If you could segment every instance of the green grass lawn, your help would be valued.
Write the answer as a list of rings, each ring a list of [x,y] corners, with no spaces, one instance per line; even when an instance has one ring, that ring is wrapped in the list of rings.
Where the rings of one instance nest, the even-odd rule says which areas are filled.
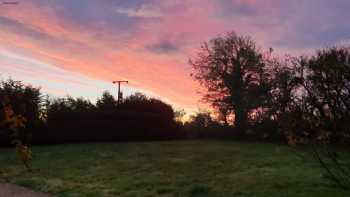
[[[201,197],[214,196],[256,196],[277,197],[290,196],[321,197],[350,196],[350,193],[337,188],[322,175],[323,171],[318,164],[310,159],[304,160],[293,153],[288,147],[270,144],[242,143],[227,141],[170,141],[168,142],[121,143],[89,144],[43,146],[33,147],[34,157],[32,164],[35,171],[31,173],[26,172],[12,149],[0,149],[0,178],[10,182],[40,191],[48,192],[61,197],[90,196],[121,196],[125,197],[158,196],[196,196]]]

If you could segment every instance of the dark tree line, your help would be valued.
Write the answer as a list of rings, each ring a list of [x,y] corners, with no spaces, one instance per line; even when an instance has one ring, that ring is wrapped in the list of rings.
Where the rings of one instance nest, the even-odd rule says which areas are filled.
[[[63,143],[72,143],[102,141],[125,141],[148,140],[163,140],[183,138],[186,136],[181,129],[179,123],[175,121],[174,112],[173,108],[160,100],[153,98],[149,98],[141,93],[137,93],[126,98],[118,105],[116,100],[110,93],[106,92],[99,98],[95,104],[83,98],[74,98],[70,97],[49,99],[42,94],[39,89],[26,85],[18,81],[8,80],[2,82],[0,88],[0,96],[2,103],[12,106],[15,113],[23,115],[26,120],[26,127],[21,130],[21,138],[25,143],[38,144]],[[3,126],[0,130],[0,144],[9,145],[11,140],[9,133]],[[4,105],[1,105],[0,121],[4,117],[3,109]]]
[[[81,98],[76,99],[70,98],[58,99],[51,101],[48,106],[47,111],[47,125],[49,131],[54,131],[45,139],[50,139],[57,143],[63,141],[62,137],[73,142],[96,141],[117,141],[140,140],[158,140],[171,139],[178,137],[176,131],[176,124],[174,120],[174,112],[171,106],[159,100],[152,98],[147,98],[144,94],[137,93],[126,98],[118,105],[113,96],[106,92],[98,101],[96,106],[88,101]],[[66,132],[64,137],[61,132]],[[66,123],[68,119],[70,124]]]
[[[273,140],[279,142],[285,142],[292,146],[300,144],[310,145],[313,158],[324,168],[328,178],[343,189],[350,189],[350,165],[341,157],[339,152],[334,151],[334,145],[343,145],[348,146],[350,142],[350,47],[339,46],[317,50],[315,54],[296,57],[274,58],[272,49],[265,51],[256,46],[252,38],[238,35],[234,33],[230,33],[224,36],[215,38],[203,44],[197,56],[189,62],[194,68],[193,76],[208,90],[203,96],[204,101],[208,102],[223,117],[234,117],[229,124],[233,126],[230,136],[236,139],[246,139]],[[193,120],[203,127],[210,128],[207,123],[211,121],[203,121],[203,117],[207,116],[200,115]]]
[[[234,128],[232,135],[237,138],[245,138],[252,137],[261,139],[268,138],[278,140],[286,140],[291,143],[305,143],[323,141],[331,142],[348,141],[350,132],[349,127],[350,118],[349,113],[350,95],[350,49],[346,47],[336,47],[319,50],[314,55],[295,57],[277,58],[273,56],[273,50],[264,51],[258,47],[251,37],[241,36],[234,33],[229,33],[224,36],[215,38],[203,44],[197,56],[189,62],[194,70],[193,77],[201,83],[208,90],[203,96],[204,101],[210,103],[214,109],[224,117],[234,117],[230,123]]]
[[[335,47],[318,50],[315,54],[306,56],[279,58],[275,57],[272,49],[265,51],[257,45],[251,37],[241,36],[234,33],[230,33],[223,36],[215,38],[203,44],[197,56],[190,61],[194,71],[192,76],[202,84],[207,90],[203,97],[204,101],[210,103],[217,114],[201,113],[193,116],[189,122],[182,124],[178,118],[184,113],[174,111],[171,106],[159,100],[137,93],[124,99],[119,105],[113,96],[106,92],[97,100],[96,104],[82,98],[67,98],[46,99],[39,89],[12,80],[4,81],[0,84],[0,98],[2,103],[10,103],[13,107],[15,112],[24,116],[27,120],[25,132],[21,132],[25,141],[30,139],[35,143],[55,143],[99,141],[152,140],[187,138],[221,138],[240,139],[271,140],[293,144],[304,143],[333,143],[349,141],[350,115],[349,111],[350,103],[350,68],[349,63],[350,49],[346,47]],[[0,130],[1,144],[6,142],[6,131]]]

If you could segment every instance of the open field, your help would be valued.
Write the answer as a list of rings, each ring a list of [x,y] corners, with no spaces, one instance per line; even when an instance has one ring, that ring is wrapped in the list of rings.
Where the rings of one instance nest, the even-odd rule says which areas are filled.
[[[118,143],[94,144],[62,145],[33,147],[35,156],[32,166],[36,169],[33,173],[27,173],[17,159],[13,149],[0,149],[0,178],[10,182],[40,191],[48,192],[61,197],[92,196],[121,196],[125,197],[154,196],[196,196],[200,197],[211,196],[264,196],[268,197],[297,196],[311,197],[316,196],[350,196],[350,192],[346,192],[336,188],[329,181],[323,177],[323,171],[319,167],[318,163],[314,162],[306,156],[306,161],[300,157],[296,156],[288,147],[270,144],[242,143],[226,141],[172,141],[168,142]]]

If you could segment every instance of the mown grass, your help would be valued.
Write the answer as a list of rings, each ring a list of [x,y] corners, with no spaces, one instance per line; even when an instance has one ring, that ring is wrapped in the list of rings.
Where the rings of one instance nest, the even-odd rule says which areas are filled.
[[[92,196],[121,196],[125,197],[154,196],[170,197],[185,196],[195,197],[218,196],[258,196],[275,197],[292,196],[309,197],[316,196],[321,197],[350,196],[350,193],[337,188],[323,176],[323,170],[304,153],[306,160],[294,154],[288,147],[270,144],[246,143],[241,143],[226,141],[171,141],[167,142],[121,143],[61,145],[33,147],[33,151],[35,155],[32,165],[36,171],[30,173],[26,172],[14,153],[13,149],[0,149],[0,177],[6,181],[41,191],[47,192],[61,197]]]

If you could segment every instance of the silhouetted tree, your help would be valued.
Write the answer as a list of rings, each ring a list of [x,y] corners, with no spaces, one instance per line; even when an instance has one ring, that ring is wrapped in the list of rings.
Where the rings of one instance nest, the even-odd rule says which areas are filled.
[[[118,108],[122,110],[126,110],[135,111],[146,112],[161,115],[163,120],[164,119],[165,119],[169,121],[173,121],[174,117],[174,111],[171,105],[167,104],[162,101],[158,99],[152,98],[148,98],[148,97],[141,93],[136,93],[132,95],[131,95],[123,100],[123,101]]]
[[[209,112],[200,112],[195,114],[190,117],[190,121],[185,124],[185,126],[190,138],[202,138],[206,137],[208,132],[210,132],[209,130],[213,128],[211,126],[213,122],[214,122]]]
[[[270,88],[267,101],[260,110],[257,110],[255,114],[254,130],[255,134],[260,133],[260,138],[275,140],[283,140],[285,136],[286,126],[290,126],[290,121],[295,119],[294,115],[297,114],[297,110],[299,107],[299,92],[301,85],[300,70],[301,69],[294,64],[297,59],[293,57],[288,57],[285,59],[272,58],[268,60],[269,71],[270,75],[269,80],[269,88]]]
[[[210,103],[215,107],[223,107],[234,112],[236,132],[241,136],[245,134],[248,122],[248,114],[253,110],[259,107],[265,102],[269,90],[268,85],[267,74],[265,71],[265,63],[263,55],[257,47],[255,43],[250,37],[240,36],[233,32],[221,37],[215,38],[208,42],[203,44],[200,51],[195,59],[189,61],[195,71],[193,75],[195,79],[199,81],[208,90],[204,96],[204,100]]]
[[[350,105],[350,66],[349,61],[350,55],[349,48],[330,48],[317,51],[316,55],[297,58],[292,63],[294,67],[289,70],[281,70],[276,80],[276,88],[275,100],[273,104],[275,111],[279,111],[280,117],[279,121],[283,124],[283,128],[302,138],[314,141],[320,137],[327,135],[330,140],[335,140],[344,139],[349,133],[349,127],[348,123],[350,119],[350,114],[349,109]]]
[[[306,99],[309,109],[319,120],[319,129],[326,130],[332,135],[333,139],[341,139],[350,134],[349,128],[350,114],[350,49],[341,47],[339,48],[332,48],[319,50],[316,55],[309,58],[301,59],[300,64],[305,70],[303,83],[303,87],[307,95]]]
[[[148,106],[147,105],[149,102],[149,98],[147,98],[147,96],[141,93],[137,92],[137,93],[131,95],[125,98],[119,107],[119,109],[124,109],[136,111],[146,111]]]
[[[341,156],[330,147],[327,145],[346,141],[349,142],[350,102],[350,49],[345,47],[334,47],[316,51],[315,55],[296,58],[293,62],[293,70],[281,72],[277,81],[278,86],[282,96],[278,96],[275,105],[282,112],[278,121],[282,123],[281,126],[286,132],[288,142],[290,145],[303,144],[310,144],[312,152],[314,157],[326,171],[328,177],[339,186],[345,189],[349,189],[350,178],[349,163],[342,159]]]
[[[141,93],[137,93],[127,97],[118,105],[113,96],[106,92],[101,97],[94,106],[90,101],[80,98],[71,98],[71,97],[56,99],[50,101],[47,108],[47,121],[48,131],[44,136],[41,141],[45,142],[45,140],[51,143],[98,141],[115,141],[138,140],[156,140],[176,138],[180,137],[180,133],[177,133],[174,118],[174,112],[171,106],[157,99],[147,97]]]
[[[12,106],[12,108],[15,114],[21,114],[26,120],[26,127],[20,130],[20,135],[24,143],[28,143],[31,137],[32,132],[41,125],[40,113],[42,102],[42,95],[39,88],[36,88],[29,85],[26,85],[19,81],[15,81],[11,79],[4,81],[0,82],[0,100],[4,105],[8,105]],[[0,132],[0,136],[2,132],[2,139],[9,139],[5,136],[7,135],[5,131]]]
[[[222,124],[221,124],[211,116],[213,115],[208,111],[201,111],[193,115],[191,115],[190,120],[184,124],[184,129],[186,133],[189,138],[223,138],[228,137],[231,132],[232,127],[231,129],[228,125]]]
[[[184,119],[184,118],[186,115],[186,113],[184,109],[180,109],[182,110],[176,110],[174,113],[174,115],[175,121],[181,124],[183,123]]]
[[[107,91],[103,93],[102,97],[98,99],[96,103],[96,107],[100,110],[104,111],[113,110],[117,107],[117,102],[114,97]]]

